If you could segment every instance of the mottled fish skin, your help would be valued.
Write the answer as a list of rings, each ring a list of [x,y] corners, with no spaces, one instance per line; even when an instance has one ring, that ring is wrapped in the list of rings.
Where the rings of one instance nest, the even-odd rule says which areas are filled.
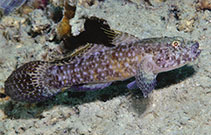
[[[178,68],[194,60],[199,56],[200,52],[198,42],[190,41],[185,42],[181,37],[163,37],[159,38],[152,38],[141,40],[133,39],[128,44],[124,44],[122,40],[120,45],[110,48],[99,46],[101,49],[98,48],[96,44],[92,45],[97,48],[84,55],[76,55],[60,60],[49,62],[38,61],[27,63],[15,70],[8,78],[5,83],[5,93],[13,99],[13,100],[31,102],[37,102],[45,100],[50,97],[67,88],[78,85],[89,84],[102,84],[127,79],[135,76],[137,85],[143,93],[145,98],[154,88],[156,84],[156,77],[158,73]],[[138,42],[132,42],[136,40]]]

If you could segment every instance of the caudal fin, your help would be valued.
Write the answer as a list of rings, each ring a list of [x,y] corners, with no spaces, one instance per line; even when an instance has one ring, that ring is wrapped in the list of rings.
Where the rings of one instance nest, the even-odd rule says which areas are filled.
[[[45,83],[45,79],[46,69],[48,68],[49,64],[49,63],[41,61],[34,61],[27,63],[20,67],[16,70],[12,72],[12,73],[5,82],[5,94],[12,98],[12,99],[17,101],[32,102],[38,102],[43,101],[51,97],[57,93],[61,91],[59,90],[61,89],[51,88],[46,84]]]

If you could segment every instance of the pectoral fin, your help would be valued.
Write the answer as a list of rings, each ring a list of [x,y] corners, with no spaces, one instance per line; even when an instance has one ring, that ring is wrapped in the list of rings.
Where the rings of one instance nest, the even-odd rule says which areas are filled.
[[[155,88],[156,84],[156,78],[157,74],[153,73],[154,65],[153,61],[152,61],[151,57],[149,57],[147,58],[141,62],[140,66],[137,70],[136,77],[135,75],[136,81],[136,85],[140,88],[142,92],[144,97],[146,98],[147,97],[149,93],[151,93],[154,88]]]
[[[156,84],[156,75],[152,73],[148,73],[140,72],[135,76],[136,78],[136,83],[137,87],[141,89],[142,92],[144,97],[146,98],[151,91],[155,88]]]

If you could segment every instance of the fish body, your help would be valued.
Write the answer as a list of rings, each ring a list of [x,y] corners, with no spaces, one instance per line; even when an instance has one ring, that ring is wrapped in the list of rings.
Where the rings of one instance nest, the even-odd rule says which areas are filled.
[[[114,47],[105,47],[104,45],[96,44],[91,44],[88,49],[83,49],[82,53],[78,54],[76,53],[69,57],[52,62],[34,61],[27,63],[15,70],[8,78],[5,83],[5,93],[13,99],[18,101],[35,102],[43,101],[67,88],[74,88],[77,90],[83,89],[88,90],[96,88],[103,88],[110,85],[114,81],[122,81],[132,77],[136,77],[136,80],[128,85],[129,88],[140,88],[145,98],[153,90],[156,85],[156,77],[158,73],[176,69],[196,59],[199,55],[201,51],[200,51],[198,42],[192,41],[185,41],[180,37],[170,37],[152,38],[141,40],[131,36],[131,40],[126,34],[121,33],[113,40],[113,44],[119,44]],[[117,40],[127,36],[126,40]]]

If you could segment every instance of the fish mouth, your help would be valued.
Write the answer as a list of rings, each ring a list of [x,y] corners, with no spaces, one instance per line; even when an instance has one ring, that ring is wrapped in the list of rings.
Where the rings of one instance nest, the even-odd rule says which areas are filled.
[[[199,43],[198,42],[194,42],[191,47],[191,53],[192,57],[194,60],[200,55],[201,51],[199,48]]]

